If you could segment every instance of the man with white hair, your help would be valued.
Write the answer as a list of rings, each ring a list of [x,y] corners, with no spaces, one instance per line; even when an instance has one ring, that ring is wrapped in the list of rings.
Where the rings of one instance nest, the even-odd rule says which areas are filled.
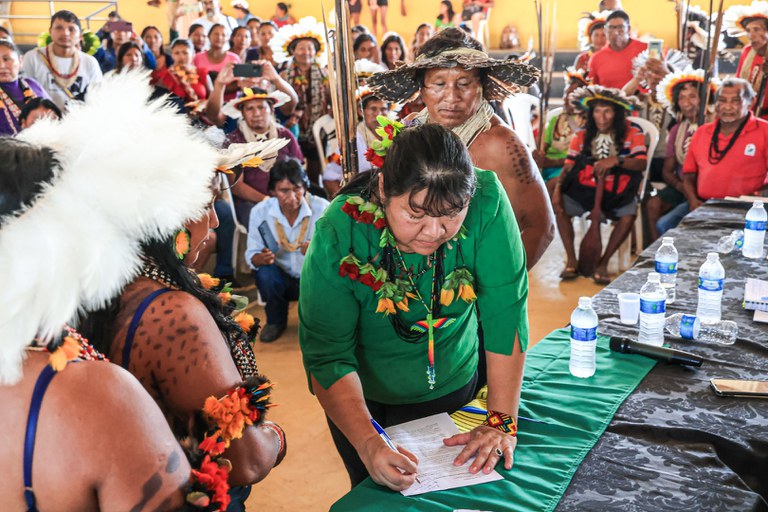
[[[236,19],[230,16],[225,15],[221,10],[220,0],[203,0],[202,3],[205,11],[205,15],[193,20],[190,26],[197,24],[202,25],[206,34],[209,33],[210,29],[216,24],[221,24],[224,28],[227,42],[233,30],[238,27],[238,23]],[[225,48],[228,49],[228,43]]]

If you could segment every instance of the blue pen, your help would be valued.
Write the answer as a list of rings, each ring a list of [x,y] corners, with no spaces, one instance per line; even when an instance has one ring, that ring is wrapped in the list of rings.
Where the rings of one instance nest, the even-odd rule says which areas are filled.
[[[371,418],[371,423],[379,435],[384,441],[390,449],[398,453],[399,452],[394,444],[392,440],[385,431],[378,423],[375,419]],[[420,484],[420,480],[416,476],[416,481]]]

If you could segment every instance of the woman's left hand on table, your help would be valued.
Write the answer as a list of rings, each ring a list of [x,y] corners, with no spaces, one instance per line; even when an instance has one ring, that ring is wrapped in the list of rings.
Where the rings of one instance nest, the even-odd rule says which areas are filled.
[[[454,465],[460,466],[464,464],[474,456],[469,471],[474,474],[482,470],[487,474],[493,470],[497,462],[503,457],[505,470],[511,469],[513,462],[513,456],[517,441],[517,438],[494,428],[482,425],[466,433],[458,434],[444,439],[444,444],[448,446],[464,445],[464,448],[454,461]],[[496,449],[502,452],[502,456],[497,455]]]

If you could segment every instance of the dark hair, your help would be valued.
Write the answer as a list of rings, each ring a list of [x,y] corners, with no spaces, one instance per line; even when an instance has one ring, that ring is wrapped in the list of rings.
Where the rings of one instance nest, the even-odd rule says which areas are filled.
[[[691,85],[698,93],[701,91],[697,82],[689,81],[685,81],[677,84],[673,87],[672,92],[672,107],[674,112],[679,113],[680,111],[678,103],[679,103],[679,98],[682,91],[686,86]],[[711,102],[713,98],[710,98],[710,102]]]
[[[194,50],[194,45],[190,39],[181,38],[177,38],[171,43],[170,47],[171,51],[174,47],[181,45],[185,46],[194,54],[195,48]]]
[[[357,24],[359,25],[356,25],[351,28],[351,32],[368,33],[370,32],[367,26],[366,26],[362,24]]]
[[[288,159],[277,161],[270,170],[269,177],[268,190],[273,192],[280,181],[287,180],[294,185],[301,186],[308,191],[310,187],[310,183],[306,173],[300,161],[294,158],[288,158]]]
[[[450,215],[466,207],[475,193],[476,185],[476,177],[468,150],[460,139],[448,129],[436,124],[430,123],[402,131],[397,135],[388,151],[382,168],[377,172],[360,174],[341,190],[340,194],[362,193],[369,196],[378,194],[378,182],[380,174],[384,178],[383,193],[388,198],[409,194],[409,203],[412,208],[419,209],[432,216]],[[428,191],[422,204],[414,204],[413,197],[423,190]]]
[[[207,36],[210,38],[211,33],[217,28],[222,28],[225,32],[226,34],[226,29],[223,24],[218,23],[214,23],[208,31]]]
[[[621,19],[630,25],[630,20],[629,16],[625,11],[621,10],[614,11],[606,17],[606,24],[613,19]]]
[[[591,147],[593,139],[597,136],[598,132],[597,126],[594,117],[594,107],[608,105],[614,110],[614,119],[611,127],[614,137],[614,143],[618,153],[622,150],[626,135],[627,128],[626,117],[626,110],[622,107],[613,102],[598,99],[590,102],[586,120],[584,141],[581,153],[591,156]]]
[[[2,37],[2,39],[6,39],[11,41],[12,43],[12,35],[9,29],[4,26],[0,25],[0,32],[4,33],[6,35]]]
[[[357,52],[359,48],[364,42],[369,41],[375,46],[377,45],[377,41],[373,35],[369,33],[360,33],[355,39],[353,45],[353,52]]]
[[[278,2],[276,6],[287,14],[291,6],[288,4],[284,2]]]
[[[119,15],[118,11],[114,10],[108,13],[108,18],[115,17],[119,19],[121,19],[120,15]]]
[[[41,107],[53,112],[59,120],[62,118],[62,113],[58,106],[49,99],[40,97],[34,97],[27,100],[21,109],[19,117],[19,123],[23,123],[27,119],[31,112]]]
[[[399,45],[401,52],[401,60],[405,60],[407,56],[404,42],[401,36],[397,34],[391,34],[384,40],[380,48],[381,52],[381,58],[382,62],[386,67],[388,69],[392,69],[395,63],[389,63],[387,59],[385,50],[390,43],[396,43]]]
[[[234,43],[234,38],[238,31],[244,30],[244,31],[248,32],[249,37],[250,35],[250,30],[245,26],[236,26],[232,31],[230,36],[229,43],[230,49],[234,46],[233,41]]]
[[[374,94],[369,94],[363,98],[361,102],[361,106],[363,110],[367,107],[370,102],[375,100],[378,101],[383,101],[387,104],[386,100],[381,100],[383,99],[379,97]]]
[[[116,72],[121,72],[123,68],[123,64],[122,61],[125,56],[129,50],[134,49],[138,50],[141,57],[141,60],[146,68],[146,62],[144,53],[142,48],[134,42],[130,41],[121,45],[117,53],[116,58]]]
[[[605,28],[606,21],[601,21],[599,22],[593,23],[589,28],[589,36],[591,36],[594,31],[598,29]]]
[[[52,181],[54,174],[54,169],[59,165],[53,150],[47,147],[33,145],[27,142],[10,137],[0,137],[0,216],[4,217],[18,212],[23,208],[32,204],[42,191],[44,186]]]
[[[423,55],[430,58],[435,56],[445,51],[460,48],[467,48],[480,51],[484,51],[482,44],[460,28],[448,27],[433,36],[417,49],[416,53],[416,57]],[[417,69],[415,77],[420,86],[424,87],[424,79],[427,69]],[[479,69],[480,78],[484,88],[487,78],[487,74],[484,69]]]
[[[188,32],[188,37],[192,35],[197,29],[202,29],[204,32],[205,28],[202,24],[196,23],[194,23],[189,27]]]
[[[22,56],[21,55],[18,48],[14,42],[12,40],[4,38],[0,38],[0,46],[2,46],[7,48],[13,52],[18,56]]]
[[[49,29],[51,28],[56,20],[61,20],[68,23],[73,23],[77,25],[78,29],[82,32],[81,24],[79,18],[72,12],[68,10],[60,10],[54,14],[51,18]]]
[[[276,32],[278,29],[278,28],[275,23],[270,20],[267,20],[262,22],[259,28],[260,31],[261,29],[261,28],[266,26],[268,27],[272,27]]]
[[[255,22],[260,24],[258,25],[260,25],[263,23],[260,17],[252,16],[251,19],[250,17],[246,23],[246,26],[249,26],[250,24]]]
[[[453,8],[451,0],[441,0],[441,4],[448,6],[448,19],[443,19],[443,14],[438,14],[438,18],[441,22],[446,23],[450,23],[453,19],[455,15],[455,12]]]
[[[160,35],[161,45],[161,52],[162,50],[162,44],[163,38],[162,33],[159,28],[155,26],[149,25],[151,26],[146,26],[142,31],[140,35],[141,38],[143,39],[149,30],[153,30],[157,31]]]

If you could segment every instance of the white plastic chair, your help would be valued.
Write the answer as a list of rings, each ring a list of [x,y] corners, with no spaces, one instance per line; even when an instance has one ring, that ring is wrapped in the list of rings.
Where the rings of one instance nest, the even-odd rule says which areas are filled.
[[[563,111],[563,107],[556,107],[548,110],[545,121],[545,128],[547,127],[553,118],[555,118],[560,115]]]
[[[536,146],[531,119],[531,115],[532,107],[539,105],[540,99],[530,94],[520,93],[505,99],[502,106],[507,111],[514,124],[513,129],[523,143],[533,150]]]
[[[322,171],[324,172],[327,165],[327,156],[335,152],[339,151],[337,138],[335,121],[331,115],[326,114],[316,120],[312,127],[313,136],[318,150]]]
[[[659,130],[649,121],[645,119],[637,117],[632,117],[628,120],[635,126],[641,130],[645,137],[647,152],[647,162],[640,185],[637,197],[639,206],[638,213],[632,233],[619,248],[617,252],[618,260],[620,269],[625,269],[631,267],[631,254],[632,240],[639,235],[642,241],[643,225],[642,221],[643,209],[643,202],[646,186],[649,176],[652,158],[659,141]],[[642,242],[638,240],[638,248]]]

